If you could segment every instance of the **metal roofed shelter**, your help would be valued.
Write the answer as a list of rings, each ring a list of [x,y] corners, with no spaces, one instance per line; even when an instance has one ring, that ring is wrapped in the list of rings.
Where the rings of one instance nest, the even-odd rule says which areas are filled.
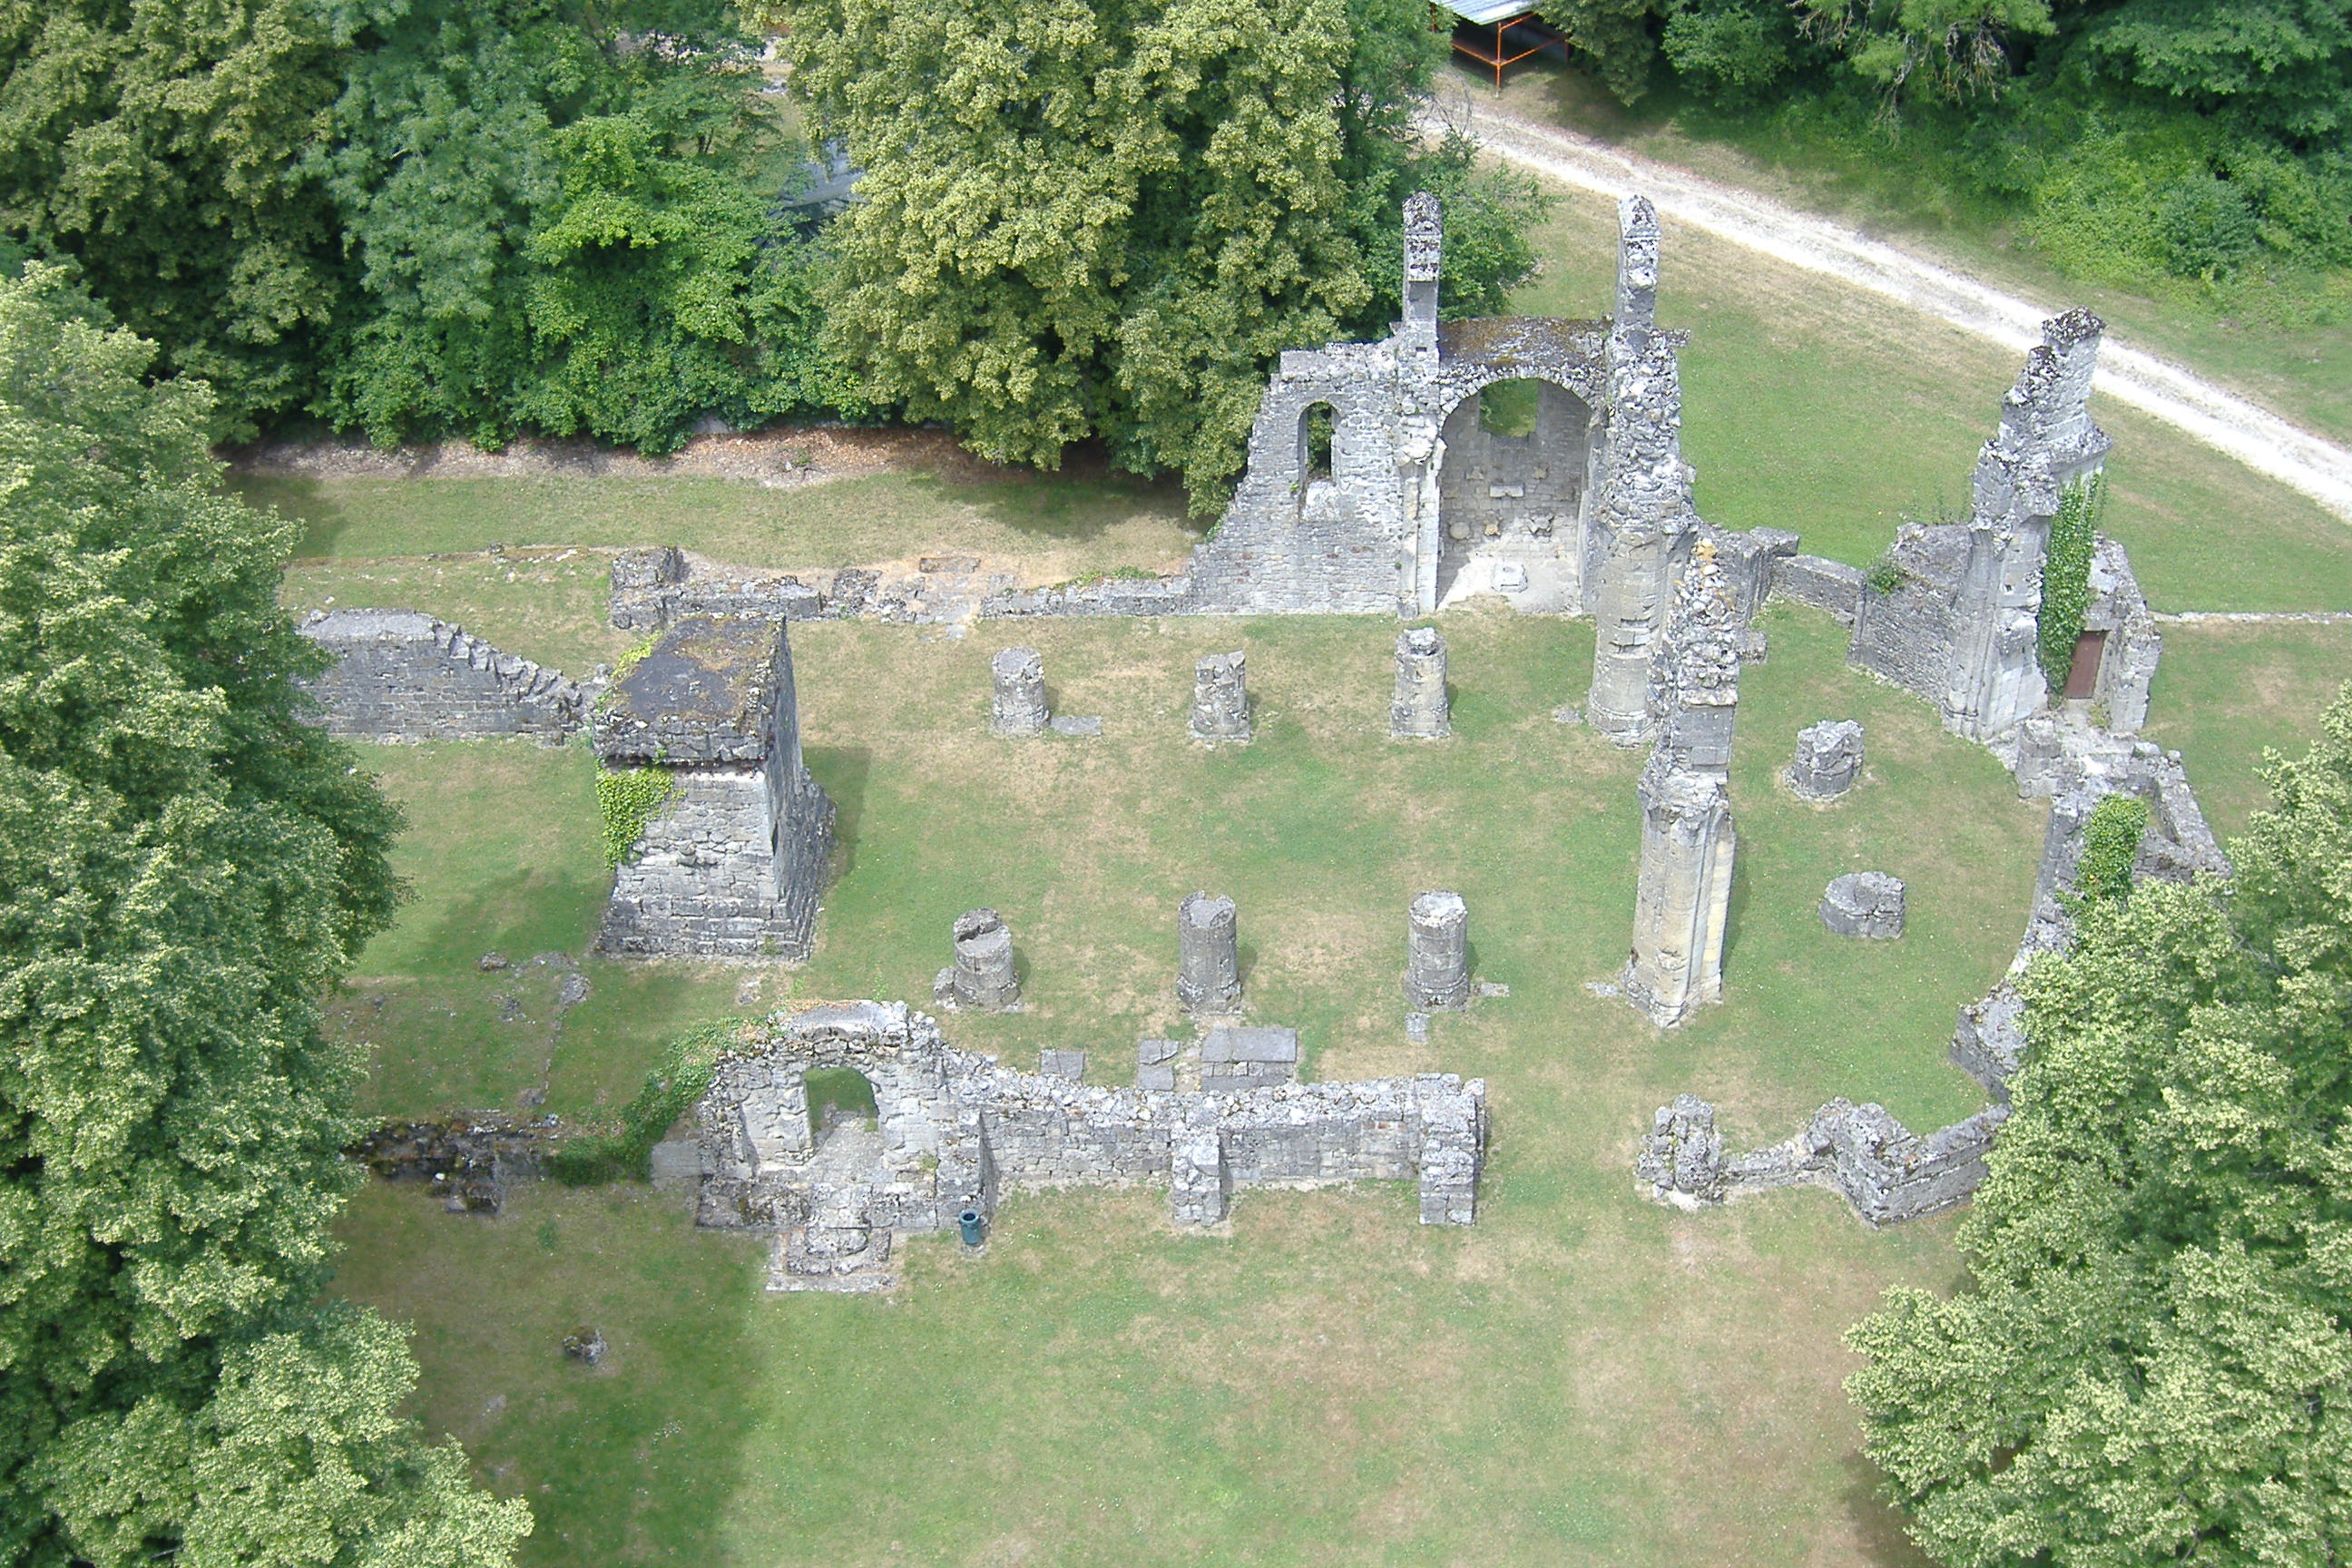
[[[1458,18],[1452,41],[1454,50],[1491,68],[1499,91],[1504,67],[1540,52],[1559,40],[1557,35],[1543,26],[1537,13],[1526,7],[1525,0],[1447,0],[1439,9]],[[1465,43],[1460,34],[1460,24],[1494,30],[1491,50],[1482,50],[1479,43]],[[1518,29],[1522,37],[1507,40],[1517,50],[1507,54],[1507,36]],[[1533,43],[1519,48],[1530,32],[1538,35]]]

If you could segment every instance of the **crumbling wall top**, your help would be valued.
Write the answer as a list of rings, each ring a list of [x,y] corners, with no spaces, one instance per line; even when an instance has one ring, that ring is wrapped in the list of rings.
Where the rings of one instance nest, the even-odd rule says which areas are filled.
[[[768,758],[773,741],[773,722],[782,685],[791,678],[783,621],[757,617],[690,616],[674,625],[636,664],[616,678],[594,723],[597,752],[607,762],[635,763],[758,763]]]

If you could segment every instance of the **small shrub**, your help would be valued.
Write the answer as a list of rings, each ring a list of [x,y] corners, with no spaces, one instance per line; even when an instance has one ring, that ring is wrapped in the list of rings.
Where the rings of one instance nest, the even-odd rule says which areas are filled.
[[[617,868],[626,861],[652,819],[677,788],[676,779],[666,769],[650,767],[615,770],[599,768],[595,781],[602,824],[604,855],[608,868]]]
[[[2067,486],[2051,526],[2042,571],[2042,597],[2038,618],[2039,657],[2049,689],[2054,693],[2063,690],[2085,619],[2090,597],[2089,574],[2097,521],[2104,498],[2104,476],[2095,475]]]
[[[2118,900],[2128,895],[2132,885],[2132,868],[2150,816],[2148,803],[2136,795],[2118,794],[2105,796],[2094,809],[2084,829],[2084,847],[2074,877],[2074,888],[2084,902]]]
[[[586,1185],[623,1179],[643,1181],[649,1177],[649,1153],[674,1122],[694,1106],[709,1087],[718,1050],[730,1039],[736,1026],[724,1022],[702,1026],[670,1043],[659,1070],[647,1076],[641,1089],[621,1111],[618,1131],[573,1139],[548,1159],[549,1174],[567,1185]]]
[[[1890,549],[1875,559],[1864,572],[1864,584],[1871,591],[1883,596],[1895,593],[1908,579],[1908,574],[1898,564]]]

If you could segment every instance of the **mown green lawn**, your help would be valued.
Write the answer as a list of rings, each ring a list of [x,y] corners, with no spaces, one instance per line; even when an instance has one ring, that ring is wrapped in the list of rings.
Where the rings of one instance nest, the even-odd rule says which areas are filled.
[[[990,902],[1013,924],[1029,1005],[1013,1018],[950,1017],[952,1037],[1028,1067],[1043,1045],[1085,1047],[1096,1081],[1124,1081],[1136,1037],[1173,1028],[1173,908],[1195,886],[1237,898],[1251,1012],[1302,1029],[1316,1077],[1449,1069],[1488,1079],[1496,1132],[1478,1226],[1421,1228],[1403,1187],[1244,1195],[1227,1234],[1176,1235],[1155,1192],[1015,1195],[979,1258],[920,1239],[889,1299],[764,1298],[755,1241],[694,1232],[677,1200],[639,1188],[525,1190],[497,1221],[449,1216],[417,1191],[372,1184],[348,1211],[340,1288],[418,1326],[423,1419],[464,1439],[487,1478],[538,1511],[530,1563],[1629,1563],[1914,1562],[1857,1452],[1838,1336],[1890,1283],[1953,1283],[1948,1220],[1874,1235],[1812,1190],[1685,1216],[1636,1200],[1629,1163],[1650,1110],[1685,1088],[1716,1100],[1734,1148],[1782,1135],[1829,1095],[1877,1100],[1922,1128],[1982,1103],[1944,1056],[1955,1009],[1999,977],[2021,931],[2042,819],[1986,753],[1942,734],[1923,705],[1846,668],[1842,631],[1818,614],[1773,606],[1769,661],[1745,673],[1733,794],[1741,837],[1725,1005],[1666,1036],[1587,984],[1613,978],[1630,936],[1639,761],[1549,715],[1584,692],[1591,623],[1449,613],[1457,737],[1426,747],[1385,739],[1392,620],[985,624],[961,640],[911,628],[817,622],[793,630],[809,765],[840,805],[842,851],[813,963],[800,970],[617,964],[586,955],[605,885],[586,753],[508,743],[371,749],[364,757],[412,816],[399,860],[418,895],[334,1001],[332,1027],[373,1047],[367,1108],[384,1116],[531,1103],[592,1120],[628,1098],[675,1029],[737,1009],[820,996],[925,997],[957,911]],[[716,479],[342,481],[247,487],[310,523],[288,602],[405,605],[455,618],[511,650],[583,672],[635,640],[602,624],[609,552],[664,541],[756,565],[819,567],[956,551],[1018,557],[1039,580],[1180,559],[1191,535],[1167,491],[1097,480],[955,480],[908,472],[777,491]],[[1812,551],[1867,561],[1905,510],[1955,504],[2015,365],[2007,356],[1670,230],[1661,315],[1692,330],[1685,439],[1711,519],[1798,528]],[[2105,411],[2118,438],[2111,527],[2167,607],[2352,606],[2352,530],[2163,431]],[[2297,743],[2352,654],[2344,627],[2170,628],[2150,733],[2176,747],[2225,829],[2256,804],[2259,746]],[[1434,885],[1465,893],[1477,973],[1512,989],[1410,1044],[1398,990],[1405,901]],[[1100,740],[1001,742],[985,734],[988,655],[1014,639],[1041,648],[1055,709],[1104,717]],[[1606,305],[1614,240],[1605,206],[1564,207],[1525,308],[1590,314]],[[1246,647],[1260,733],[1247,750],[1206,752],[1181,738],[1194,658]],[[1799,727],[1846,716],[1868,727],[1869,776],[1845,803],[1807,806],[1775,784]],[[1832,940],[1811,911],[1831,876],[1875,866],[1911,884],[1911,928],[1892,945]],[[583,1321],[603,1328],[614,1354],[594,1373],[564,1361],[557,1342]],[[545,954],[579,963],[591,994],[562,1010]]]
[[[951,1037],[1026,1067],[1043,1045],[1084,1046],[1097,1081],[1125,1081],[1138,1037],[1183,1027],[1171,994],[1175,902],[1196,886],[1237,898],[1251,1014],[1302,1028],[1316,1077],[1443,1069],[1487,1079],[1496,1129],[1481,1224],[1463,1234],[1418,1226],[1405,1187],[1244,1195],[1229,1236],[1177,1236],[1157,1194],[1017,1196],[981,1259],[920,1241],[895,1300],[761,1297],[753,1245],[693,1234],[677,1204],[637,1190],[527,1193],[496,1222],[446,1216],[421,1192],[372,1188],[350,1213],[341,1288],[418,1325],[427,1422],[464,1436],[486,1472],[541,1511],[530,1562],[1552,1563],[1562,1553],[1681,1563],[1734,1538],[1754,1562],[1886,1562],[1891,1535],[1857,1462],[1836,1334],[1888,1283],[1950,1279],[1946,1223],[1874,1236],[1821,1193],[1680,1217],[1634,1198],[1629,1161],[1650,1110],[1681,1088],[1718,1099],[1735,1144],[1780,1136],[1831,1094],[1878,1100],[1924,1127],[1982,1103],[1943,1056],[1955,1009],[1999,977],[2021,931],[2042,820],[1988,755],[1941,734],[1920,706],[1844,668],[1840,630],[1815,613],[1773,609],[1770,660],[1747,673],[1735,797],[1743,845],[1725,1005],[1670,1036],[1586,985],[1613,976],[1630,934],[1638,759],[1549,717],[1590,675],[1590,625],[1481,612],[1449,616],[1458,734],[1436,745],[1385,738],[1391,621],[1078,623],[1033,627],[1056,708],[1106,719],[1100,740],[1005,742],[985,733],[988,640],[834,622],[795,628],[808,762],[841,805],[843,854],[812,964],[767,973],[764,995],[923,997],[957,911],[986,901],[1013,922],[1028,988],[1023,1015],[947,1019]],[[519,981],[475,965],[592,925],[593,811],[578,754],[490,742],[372,753],[413,817],[403,857],[422,897],[367,956],[341,1016],[371,1029],[381,1111],[429,1111],[476,1088],[493,1104],[545,1087],[550,1109],[587,1115],[632,1090],[669,1029],[730,1010],[730,972],[585,961],[593,994],[540,1059],[515,1047],[543,1016],[500,1024],[492,1002]],[[1433,885],[1466,895],[1478,974],[1512,988],[1411,1045],[1399,989],[1405,901]],[[1802,723],[1850,715],[1869,727],[1870,775],[1844,804],[1808,806],[1773,781]],[[1182,738],[1193,658],[1236,645],[1249,651],[1259,736],[1247,749],[1206,751]],[[1891,945],[1832,939],[1811,909],[1832,875],[1869,866],[1911,881],[1913,925]],[[564,1365],[555,1342],[575,1320],[595,1321],[617,1347],[608,1372]],[[363,1005],[383,991],[450,998],[458,1020]]]

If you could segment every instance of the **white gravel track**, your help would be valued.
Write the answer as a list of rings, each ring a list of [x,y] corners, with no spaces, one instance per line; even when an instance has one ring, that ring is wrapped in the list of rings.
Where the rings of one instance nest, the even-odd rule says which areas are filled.
[[[2040,323],[2059,310],[2011,294],[1841,225],[1743,190],[1615,148],[1570,130],[1532,121],[1475,99],[1448,100],[1444,121],[1473,137],[1488,153],[1545,178],[1618,198],[1637,192],[1649,197],[1662,215],[1799,267],[1886,297],[2014,351],[2040,342]],[[2102,349],[2095,386],[2106,395],[2152,415],[2352,521],[2352,453],[2172,363],[2108,336]]]

